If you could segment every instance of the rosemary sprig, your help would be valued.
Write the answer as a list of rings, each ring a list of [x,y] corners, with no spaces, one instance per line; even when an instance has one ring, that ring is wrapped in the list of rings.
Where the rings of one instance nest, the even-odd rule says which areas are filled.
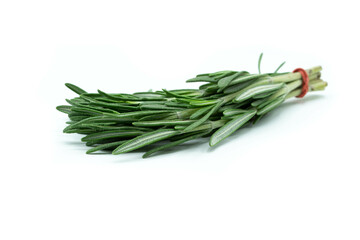
[[[74,133],[85,134],[82,140],[88,146],[93,147],[86,152],[91,153],[102,150],[112,150],[113,155],[129,152],[156,143],[163,143],[154,147],[142,156],[147,157],[157,152],[197,138],[210,136],[210,146],[215,146],[247,123],[256,123],[266,114],[277,107],[287,99],[301,94],[302,78],[300,73],[278,73],[284,62],[272,73],[261,73],[260,65],[262,57],[261,53],[258,63],[258,74],[251,74],[246,71],[222,71],[211,73],[200,74],[186,82],[204,82],[198,89],[182,89],[139,92],[131,94],[121,93],[112,94],[98,90],[98,93],[89,93],[73,84],[67,83],[65,85],[80,96],[67,100],[69,105],[60,105],[56,109],[68,115],[69,119],[68,126],[64,129],[64,133]],[[317,66],[306,70],[309,77],[309,91],[318,91],[326,89],[327,83],[320,79],[321,66]]]

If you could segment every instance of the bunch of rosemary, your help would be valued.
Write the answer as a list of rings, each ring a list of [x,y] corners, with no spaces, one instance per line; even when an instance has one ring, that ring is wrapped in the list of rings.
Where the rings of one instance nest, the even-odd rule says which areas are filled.
[[[211,73],[200,74],[186,82],[206,82],[197,89],[183,89],[142,92],[138,92],[131,94],[120,93],[114,94],[106,93],[100,90],[96,93],[88,93],[82,89],[72,84],[64,84],[80,96],[65,100],[71,105],[60,105],[56,109],[67,114],[70,120],[67,122],[68,126],[64,129],[64,133],[74,133],[85,134],[82,140],[88,146],[93,147],[86,152],[91,153],[101,150],[112,150],[113,154],[125,153],[159,142],[163,144],[156,145],[142,156],[147,157],[154,153],[183,143],[197,138],[210,136],[210,146],[216,145],[248,122],[254,124],[263,116],[277,107],[287,99],[297,96],[301,93],[303,81],[300,73],[277,73],[284,63],[280,65],[274,73],[260,73],[260,66],[262,55],[260,55],[258,66],[259,74],[251,74],[246,71],[222,71]],[[327,86],[326,82],[320,79],[321,66],[306,69],[309,79],[309,91],[323,90]]]

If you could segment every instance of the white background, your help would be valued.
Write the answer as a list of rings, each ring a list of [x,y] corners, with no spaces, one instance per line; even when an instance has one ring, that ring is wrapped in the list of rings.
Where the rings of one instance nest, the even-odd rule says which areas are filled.
[[[5,0],[0,3],[1,144],[0,181],[0,239],[275,239],[360,239],[360,221],[359,86],[359,16],[356,1],[115,1],[15,1]],[[140,152],[118,155],[85,155],[86,147],[79,141],[80,136],[62,134],[67,117],[54,109],[75,95],[63,86],[65,82],[74,83],[88,91],[132,92],[152,89],[198,87],[184,82],[198,73],[228,69],[257,71],[257,57],[264,51],[262,70],[273,71],[283,60],[287,61],[283,71],[290,71],[298,67],[323,66],[323,78],[330,84],[324,92],[310,93],[303,99],[294,99],[284,104],[266,117],[254,127],[243,129],[212,150],[206,142],[185,145],[172,152],[143,160]]]

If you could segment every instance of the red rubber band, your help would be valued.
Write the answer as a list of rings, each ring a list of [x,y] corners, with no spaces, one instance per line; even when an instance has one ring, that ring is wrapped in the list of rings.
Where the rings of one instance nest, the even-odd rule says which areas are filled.
[[[293,73],[298,72],[301,74],[303,83],[302,88],[300,95],[297,96],[297,98],[301,98],[305,96],[308,91],[309,87],[309,78],[307,73],[304,69],[300,68],[298,68],[294,70]]]

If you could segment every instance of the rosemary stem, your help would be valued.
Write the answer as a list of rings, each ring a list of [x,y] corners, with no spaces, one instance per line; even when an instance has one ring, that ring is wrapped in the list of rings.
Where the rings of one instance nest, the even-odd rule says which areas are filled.
[[[324,89],[327,85],[327,82],[326,82],[322,80],[318,79],[309,82],[309,92],[315,91],[319,91]],[[292,91],[288,94],[287,93],[286,99],[287,99],[298,96],[301,92],[301,88],[296,88],[296,89]]]
[[[294,72],[296,73],[290,73],[282,75],[272,77],[272,81],[275,82],[289,82],[300,79],[302,78],[300,73],[298,72]],[[307,74],[308,72],[309,77],[312,75],[319,73],[322,69],[322,67],[321,66],[317,66],[306,70]]]
[[[301,83],[302,75],[298,72],[294,72],[296,73],[290,73],[277,76],[258,81],[252,84],[246,88],[238,91],[234,93],[228,95],[222,98],[224,102],[223,101],[224,104],[230,101],[231,101],[243,91],[246,89],[251,88],[257,85],[265,84],[270,83],[287,83],[291,82],[298,81],[297,84]],[[323,68],[321,66],[317,66],[306,70],[309,76],[309,80],[312,80],[317,78],[320,77],[320,72]]]

